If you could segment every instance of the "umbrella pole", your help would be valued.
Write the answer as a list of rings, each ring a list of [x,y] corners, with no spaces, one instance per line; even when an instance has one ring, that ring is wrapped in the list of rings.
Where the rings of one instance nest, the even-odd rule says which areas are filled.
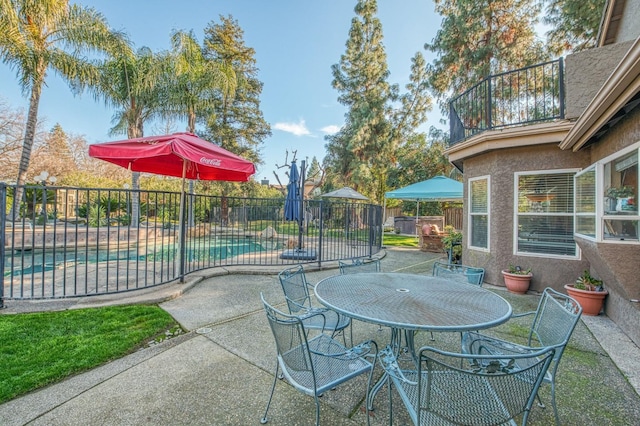
[[[416,227],[415,225],[416,233],[416,238],[419,238],[418,232],[419,218],[419,201],[417,198],[416,203],[417,203],[416,214]]]
[[[182,186],[180,198],[179,227],[179,243],[178,250],[179,272],[180,282],[184,283],[185,268],[186,238],[185,216],[186,198],[186,161],[183,162],[182,182]]]

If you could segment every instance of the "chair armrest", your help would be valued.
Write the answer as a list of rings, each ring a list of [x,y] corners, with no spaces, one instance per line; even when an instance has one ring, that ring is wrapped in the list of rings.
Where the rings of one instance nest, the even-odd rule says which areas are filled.
[[[388,375],[409,385],[416,386],[419,384],[415,381],[409,380],[403,373],[397,361],[397,358],[389,346],[378,353],[378,359],[381,365],[384,370]]]
[[[306,307],[303,308],[307,311],[303,314],[297,316],[302,321],[317,316],[322,317],[322,321],[323,325],[321,331],[323,333],[325,332],[327,319],[326,318],[325,313],[328,309],[316,308],[309,309]]]
[[[525,312],[516,314],[512,314],[512,318],[517,318],[536,314],[536,311],[528,311],[530,312]]]
[[[461,346],[462,346],[462,353],[467,354],[480,355],[485,354],[489,355],[502,354],[513,354],[530,353],[534,348],[493,337],[484,335],[476,332],[468,332],[463,334]]]
[[[371,352],[373,346],[377,357],[378,349],[377,343],[373,340],[369,340],[347,349],[338,342],[330,337],[325,335],[319,335],[316,339],[320,339],[324,341],[319,345],[309,348],[310,352],[315,355],[346,360],[355,359],[368,356]],[[319,350],[318,347],[321,347],[325,350]]]
[[[309,311],[315,308],[309,308],[309,306],[304,304],[301,304],[290,298],[285,295],[285,298],[288,304],[294,305],[300,309],[300,310]]]

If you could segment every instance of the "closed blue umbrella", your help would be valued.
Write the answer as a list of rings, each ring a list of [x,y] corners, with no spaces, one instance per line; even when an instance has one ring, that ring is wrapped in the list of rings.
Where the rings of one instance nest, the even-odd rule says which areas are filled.
[[[300,183],[299,185],[300,177],[295,160],[291,165],[289,177],[289,182],[287,186],[287,195],[285,201],[285,207],[284,216],[287,221],[300,221]]]
[[[304,181],[304,173],[305,161],[303,160],[301,165],[302,173],[301,177],[295,161],[291,163],[289,178],[290,180],[287,186],[287,195],[285,201],[284,219],[288,221],[297,221],[298,225],[298,243],[297,247],[285,251],[279,256],[283,259],[308,260],[314,260],[317,256],[314,249],[307,249],[303,248],[303,226],[304,214],[302,204],[303,200],[302,195],[301,182]]]

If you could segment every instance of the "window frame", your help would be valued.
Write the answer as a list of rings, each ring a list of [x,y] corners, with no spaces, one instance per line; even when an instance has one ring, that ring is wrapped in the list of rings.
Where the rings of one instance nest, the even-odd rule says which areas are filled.
[[[575,240],[575,174],[581,170],[578,168],[566,168],[564,169],[554,169],[538,170],[520,171],[514,172],[513,191],[513,254],[519,256],[535,257],[559,259],[572,260],[581,260],[581,251]],[[519,176],[543,175],[556,174],[568,174],[573,172],[574,187],[571,195],[574,209],[570,212],[563,213],[543,214],[554,217],[571,217],[573,221],[573,225],[571,229],[574,240],[575,248],[575,255],[565,255],[548,253],[526,252],[518,250],[519,226],[519,219],[520,215],[526,216],[532,213],[519,213],[518,209],[519,205]]]
[[[490,252],[491,216],[491,175],[485,175],[472,178],[469,178],[468,185],[469,190],[468,193],[468,228],[467,247],[470,249],[483,252]],[[487,207],[485,212],[472,212],[473,200],[472,182],[484,180],[485,179],[487,183],[487,198],[486,203]],[[487,223],[486,234],[487,247],[473,246],[472,241],[473,230],[472,228],[473,224],[472,217],[475,216],[487,216]]]
[[[636,151],[640,162],[640,141],[639,141],[601,159],[590,165],[574,176],[574,188],[575,186],[575,178],[580,175],[591,170],[595,170],[595,184],[596,188],[595,207],[595,238],[588,235],[579,233],[574,228],[574,236],[599,243],[614,244],[623,244],[640,245],[640,233],[637,229],[640,225],[640,209],[636,210],[635,214],[625,215],[608,215],[605,211],[604,207],[605,203],[605,165]],[[604,238],[605,220],[633,221],[637,221],[636,230],[636,239],[624,239]],[[637,178],[640,184],[640,166]],[[636,188],[636,198],[639,194],[640,188]],[[574,204],[576,203],[574,190]]]
[[[598,201],[598,193],[602,191],[602,186],[599,182],[598,175],[599,177],[597,164],[593,164],[588,167],[577,172],[574,176],[574,209],[576,218],[574,221],[574,237],[577,236],[592,241],[596,241],[600,231],[601,225],[598,219],[598,209],[603,209]],[[593,213],[587,212],[578,212],[576,208],[578,204],[576,186],[577,188],[577,179],[586,173],[589,173],[594,171],[595,175],[595,196],[594,200]],[[577,217],[592,217],[594,221],[595,237],[587,234],[582,234],[577,232]]]

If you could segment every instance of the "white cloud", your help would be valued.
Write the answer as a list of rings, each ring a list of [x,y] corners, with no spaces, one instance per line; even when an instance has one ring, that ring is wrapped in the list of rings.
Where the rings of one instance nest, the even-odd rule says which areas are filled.
[[[340,127],[336,125],[329,125],[324,127],[321,130],[327,134],[334,134],[340,131]]]
[[[275,129],[290,133],[291,133],[297,136],[301,136],[310,135],[310,131],[307,128],[304,120],[301,120],[297,123],[275,123],[273,127]]]

